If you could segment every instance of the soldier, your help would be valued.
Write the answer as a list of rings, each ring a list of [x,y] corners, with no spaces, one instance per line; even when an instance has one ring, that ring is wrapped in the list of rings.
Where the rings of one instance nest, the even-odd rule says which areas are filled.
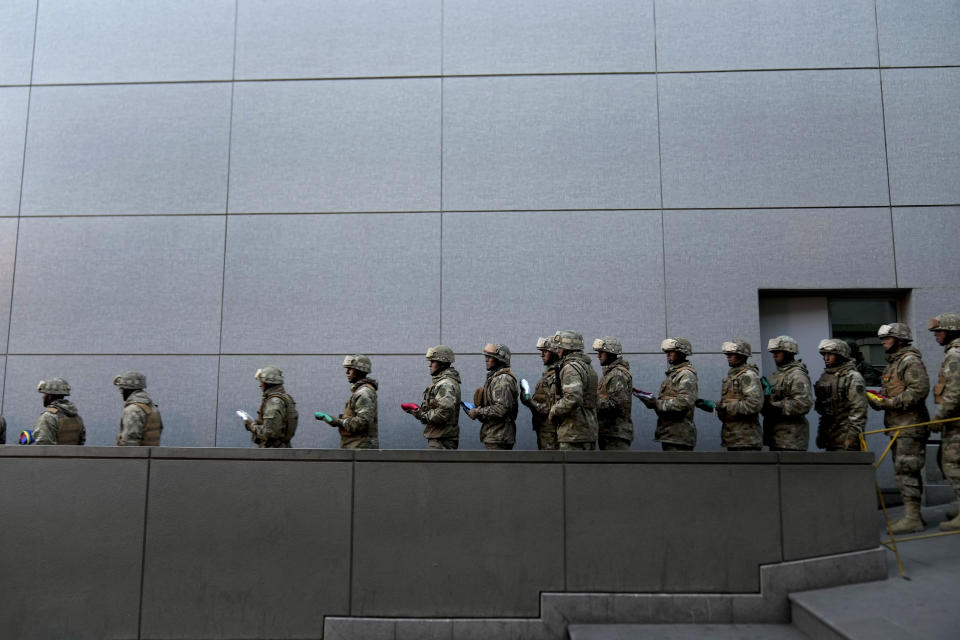
[[[809,443],[809,425],[806,415],[813,406],[812,387],[807,367],[801,360],[797,359],[798,345],[794,339],[788,336],[779,336],[768,341],[768,348],[778,368],[771,376],[771,393],[766,397],[763,411],[764,443],[773,451],[806,451]]]
[[[941,445],[941,469],[960,500],[960,313],[944,313],[930,320],[929,330],[933,332],[938,343],[944,347],[946,354],[940,368],[938,384],[934,386],[934,399],[938,407],[933,420],[959,419],[953,422],[931,425],[931,430],[938,431],[942,428]],[[960,516],[955,513],[951,519],[940,523],[939,528],[945,531],[960,531]]]
[[[65,398],[70,395],[71,390],[67,380],[60,378],[53,378],[39,383],[37,389],[42,395],[42,400],[45,410],[37,421],[34,427],[34,444],[47,445],[84,445],[86,436],[84,423],[73,403]]]
[[[315,419],[327,421],[332,428],[337,428],[340,436],[342,449],[379,449],[378,432],[377,391],[378,382],[367,375],[372,369],[372,362],[366,355],[358,354],[346,356],[342,364],[347,379],[351,384],[351,394],[341,415],[335,418],[325,413],[319,412],[315,413]]]
[[[583,339],[581,334],[567,330],[562,330],[555,333],[554,340],[557,345],[559,360],[555,367],[555,399],[548,416],[550,421],[557,426],[557,434],[560,450],[595,450],[598,436],[597,407],[598,376],[591,365],[589,356],[583,353]]]
[[[816,446],[827,451],[861,451],[859,436],[864,430],[867,419],[867,403],[864,380],[852,361],[849,345],[838,339],[823,339],[817,349],[824,359],[825,369],[814,387],[816,400],[815,408],[820,417],[816,442]]]
[[[520,401],[531,410],[533,428],[537,435],[537,445],[539,450],[555,450],[559,448],[556,426],[552,424],[548,418],[549,411],[555,400],[555,370],[554,365],[559,358],[555,350],[555,345],[552,337],[547,338],[539,337],[536,348],[540,351],[544,368],[542,376],[537,383],[532,397],[528,394],[521,394]]]
[[[866,397],[872,409],[885,411],[884,424],[888,428],[925,422],[929,422],[929,413],[924,402],[929,392],[929,379],[919,351],[912,346],[912,335],[908,326],[902,323],[893,323],[879,327],[878,335],[885,350],[888,364],[882,375],[883,397],[871,394]],[[923,486],[922,476],[925,460],[925,449],[929,431],[929,426],[901,429],[893,447],[895,474],[905,509],[904,517],[891,524],[890,529],[893,534],[922,531],[925,527],[921,512],[921,502]]]
[[[298,425],[298,413],[294,399],[285,391],[282,371],[274,366],[266,366],[256,372],[255,379],[259,381],[262,392],[262,399],[256,422],[245,419],[243,424],[252,434],[252,441],[260,448],[290,448]]]
[[[424,436],[428,442],[428,449],[457,449],[459,444],[459,429],[458,422],[461,399],[461,379],[458,372],[452,365],[455,360],[455,355],[451,348],[445,345],[439,345],[428,349],[425,355],[432,378],[431,384],[424,391],[422,404],[416,409],[404,407],[404,411],[412,415],[425,425]]]
[[[877,386],[881,384],[881,378],[872,365],[865,361],[859,344],[854,339],[845,339],[844,342],[849,346],[854,365],[863,378],[866,385],[871,386]]]
[[[622,344],[614,337],[602,337],[594,340],[592,347],[596,352],[603,374],[598,386],[597,413],[599,436],[598,446],[602,450],[629,450],[633,439],[633,427],[631,414],[633,381],[628,362],[622,359]]]
[[[696,370],[686,358],[692,354],[692,344],[685,338],[678,337],[662,340],[661,349],[665,354],[669,366],[657,397],[637,396],[647,408],[655,410],[658,416],[655,440],[661,443],[662,451],[690,451],[694,449],[697,437],[694,415],[695,404],[698,398],[698,378]]]
[[[518,412],[518,384],[516,378],[509,369],[511,356],[510,350],[506,345],[489,343],[483,349],[487,374],[484,386],[478,389],[474,396],[476,407],[470,410],[468,415],[472,419],[481,421],[480,439],[488,450],[510,450],[514,447],[516,436],[516,420]]]
[[[723,424],[721,433],[722,443],[729,451],[754,450],[762,450],[762,432],[758,416],[764,404],[764,393],[757,367],[746,362],[752,353],[750,344],[742,339],[735,339],[722,343],[721,350],[726,356],[729,367],[728,375],[723,379],[721,399],[717,407],[717,414]]]
[[[118,387],[122,395],[124,403],[119,432],[116,438],[116,446],[159,446],[163,426],[159,410],[145,391],[146,385],[145,375],[135,371],[128,371],[115,378],[112,383]]]

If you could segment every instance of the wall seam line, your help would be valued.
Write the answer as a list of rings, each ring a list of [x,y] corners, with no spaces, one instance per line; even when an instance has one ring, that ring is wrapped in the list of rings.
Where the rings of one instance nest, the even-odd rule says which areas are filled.
[[[439,230],[439,292],[438,309],[439,313],[438,332],[438,343],[443,345],[443,239],[444,201],[443,187],[444,183],[444,95],[445,91],[444,74],[444,28],[445,24],[444,1],[439,0],[440,8],[440,114],[439,182],[440,209]]]
[[[659,180],[660,200],[661,236],[661,252],[664,312],[664,337],[666,338],[669,332],[668,311],[667,276],[665,242],[665,222],[663,184],[663,170],[661,128],[661,112],[659,82],[659,71],[656,14],[656,1],[652,0],[652,6],[654,57],[655,64],[654,69],[655,89],[657,113],[658,172]]]
[[[213,447],[217,446],[219,426],[219,400],[222,357],[223,329],[227,251],[227,242],[229,222],[229,197],[232,148],[232,136],[235,90],[237,34],[239,7],[239,0],[235,4],[232,75],[228,132],[224,221],[223,257],[221,272],[221,296],[219,314],[219,328],[217,362],[217,375],[215,397],[214,428],[214,436]]]
[[[899,278],[897,260],[896,243],[893,207],[891,179],[885,110],[883,83],[883,70],[881,56],[879,29],[879,14],[876,0],[874,0],[875,29],[877,48],[877,69],[880,93],[881,119],[883,133],[884,151],[888,199],[892,254],[893,264],[894,286],[899,288]]]
[[[33,84],[33,80],[36,52],[37,29],[39,17],[39,0],[35,4],[34,26],[30,72],[25,118],[25,122],[18,202],[18,207],[14,237],[14,246],[9,301],[7,334],[4,350],[3,377],[0,389],[0,412],[3,408],[5,399],[5,392],[10,352],[10,341],[11,335],[17,261],[19,245],[19,236],[22,213],[23,187],[25,180],[25,169]]]
[[[144,507],[141,558],[139,595],[137,627],[137,639],[142,638],[142,624],[144,595],[145,575],[145,562],[147,546],[147,534],[151,468],[152,456],[150,451],[147,457]]]

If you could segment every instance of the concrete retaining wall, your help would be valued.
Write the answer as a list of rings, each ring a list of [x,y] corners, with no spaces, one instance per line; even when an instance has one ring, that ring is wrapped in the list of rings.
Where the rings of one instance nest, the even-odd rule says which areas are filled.
[[[538,617],[541,592],[759,593],[761,565],[874,548],[878,545],[872,454],[680,453],[618,452],[472,452],[197,449],[128,449],[85,447],[0,447],[0,511],[3,515],[0,616],[5,637],[230,638],[316,638],[322,636],[324,616],[455,618]]]

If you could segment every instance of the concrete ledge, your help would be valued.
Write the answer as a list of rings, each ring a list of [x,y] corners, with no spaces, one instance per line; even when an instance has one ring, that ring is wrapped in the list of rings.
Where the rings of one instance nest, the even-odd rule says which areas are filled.
[[[790,621],[790,603],[788,597],[791,592],[885,579],[887,574],[885,553],[881,546],[871,550],[761,566],[761,594],[573,593],[542,593],[540,618],[437,619],[423,618],[358,618],[326,617],[323,636],[329,640],[400,640],[404,638],[441,638],[445,640],[477,640],[489,638],[508,638],[530,640],[566,640],[570,625],[599,624],[782,624]]]
[[[0,458],[99,458],[122,459],[137,458],[144,459],[150,456],[151,447],[105,447],[62,445],[8,445],[0,447]]]

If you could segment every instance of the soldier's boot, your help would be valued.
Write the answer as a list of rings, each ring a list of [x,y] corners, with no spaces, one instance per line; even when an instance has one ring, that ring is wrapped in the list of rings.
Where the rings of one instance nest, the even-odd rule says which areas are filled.
[[[948,507],[945,513],[946,519],[950,520],[956,518],[960,513],[960,509],[958,509],[958,504],[954,502],[954,506]]]
[[[956,531],[960,530],[960,513],[958,513],[957,505],[947,510],[946,515],[947,519],[940,523],[939,528],[944,531]],[[960,499],[960,492],[958,492],[958,499]]]
[[[911,500],[904,502],[905,510],[904,516],[891,524],[890,529],[893,534],[902,534],[920,532],[924,530],[926,524],[922,517],[920,509],[920,502]]]

